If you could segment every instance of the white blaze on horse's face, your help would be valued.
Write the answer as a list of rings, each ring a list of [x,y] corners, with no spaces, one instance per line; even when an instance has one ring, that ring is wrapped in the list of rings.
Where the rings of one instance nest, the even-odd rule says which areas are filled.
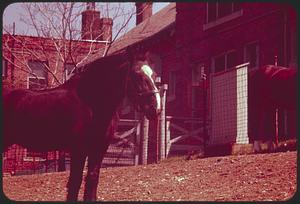
[[[155,94],[156,99],[157,103],[157,109],[160,110],[161,108],[161,100],[159,92],[157,88],[153,79],[153,75],[154,73],[152,69],[147,65],[143,65],[141,68],[141,69],[150,80],[152,83],[155,89],[155,91],[158,91]]]

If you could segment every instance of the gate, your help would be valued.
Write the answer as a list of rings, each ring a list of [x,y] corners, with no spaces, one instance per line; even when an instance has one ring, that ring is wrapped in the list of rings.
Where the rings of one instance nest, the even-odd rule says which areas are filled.
[[[114,144],[110,145],[104,158],[102,163],[102,167],[113,166],[119,166],[138,165],[139,157],[139,151],[138,147],[139,147],[138,141],[140,140],[141,124],[140,120],[121,119],[118,124],[118,128],[116,133],[115,134],[119,140],[119,141]]]
[[[177,117],[167,116],[166,119],[166,148],[167,154],[168,156],[173,155],[180,155],[185,154],[191,151],[204,151],[205,139],[204,129],[205,125],[203,120],[199,118],[193,118]]]
[[[243,144],[249,144],[248,131],[248,64],[250,63],[246,63],[224,72],[213,74],[212,73],[211,80],[211,126],[212,131],[207,145],[219,145],[232,143]]]

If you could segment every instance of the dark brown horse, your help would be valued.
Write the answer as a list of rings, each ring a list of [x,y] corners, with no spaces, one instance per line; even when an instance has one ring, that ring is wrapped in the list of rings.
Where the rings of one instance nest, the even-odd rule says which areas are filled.
[[[275,113],[276,109],[280,108],[292,110],[296,110],[296,86],[297,70],[293,68],[289,68],[272,65],[267,65],[256,70],[251,70],[249,74],[249,96],[248,100],[249,104],[249,134],[250,138],[254,143],[254,151],[260,152],[262,150],[258,141],[274,141],[275,135]]]
[[[88,170],[85,183],[84,200],[96,200],[96,195],[99,176],[99,171],[103,157],[110,143],[112,132],[114,126],[112,120],[118,107],[126,94],[136,106],[140,110],[150,119],[156,118],[160,111],[160,96],[152,78],[152,71],[146,62],[134,62],[130,60],[123,54],[119,54],[99,59],[89,63],[81,67],[82,72],[74,75],[64,84],[52,89],[38,91],[26,90],[3,90],[4,108],[4,150],[12,144],[18,144],[34,151],[67,150],[71,152],[71,165],[68,186],[67,200],[77,200],[79,190],[82,180],[82,174],[86,157],[88,159]]]

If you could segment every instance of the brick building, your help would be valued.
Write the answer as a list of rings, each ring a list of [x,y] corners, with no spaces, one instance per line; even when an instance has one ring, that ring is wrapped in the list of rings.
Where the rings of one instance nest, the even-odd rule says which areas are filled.
[[[250,68],[255,69],[261,66],[275,63],[275,58],[279,66],[296,67],[296,13],[291,5],[279,3],[216,3],[204,3],[171,3],[153,16],[147,9],[151,9],[151,3],[137,4],[138,10],[145,10],[145,19],[137,16],[138,21],[137,26],[131,30],[113,44],[111,52],[130,47],[135,48],[137,53],[147,51],[151,53],[155,70],[161,78],[161,82],[169,85],[166,108],[166,115],[202,118],[206,117],[211,118],[210,107],[210,97],[209,76],[213,73],[220,73],[245,62],[250,62]],[[286,113],[280,112],[281,125],[288,116],[291,123],[280,128],[281,134],[295,133],[295,113]],[[204,84],[202,77],[205,72],[208,82]],[[204,99],[205,89],[208,93],[206,100]]]
[[[2,39],[2,79],[4,87],[25,88],[37,89],[41,88],[57,86],[65,81],[70,73],[78,63],[87,58],[94,53],[98,52],[102,48],[106,46],[107,42],[110,42],[112,38],[112,19],[108,18],[100,18],[100,12],[95,10],[95,3],[87,3],[87,7],[85,11],[82,12],[82,25],[81,40],[56,39],[43,37],[19,35],[7,34],[3,34]]]
[[[225,71],[239,64],[250,62],[250,68],[254,69],[267,64],[274,64],[276,55],[278,65],[289,67],[297,67],[296,48],[296,17],[295,10],[287,4],[271,3],[242,3],[232,2],[222,3],[214,2],[208,3],[204,2],[198,3],[171,3],[156,14],[152,15],[152,3],[136,3],[138,13],[137,18],[137,26],[132,29],[113,43],[108,54],[114,53],[129,47],[137,54],[147,52],[151,65],[160,78],[161,82],[169,85],[167,94],[166,115],[202,118],[206,116],[210,117],[210,96],[204,100],[204,91],[209,83],[203,84],[202,76],[204,72],[209,79],[209,74]],[[13,60],[11,53],[3,48],[3,82],[15,83],[15,87],[28,88],[30,75],[26,72],[17,74],[17,68],[13,69],[5,59]],[[98,31],[83,35],[83,39],[95,39],[98,35],[99,28],[103,30],[103,26],[107,26],[106,32],[100,40],[111,39],[111,21],[106,19],[100,20],[93,21]],[[281,123],[288,117],[291,124],[286,124],[281,131],[295,134],[295,113],[282,113],[280,117]],[[93,19],[100,14],[94,9],[93,4],[89,4],[87,10],[82,14],[84,23],[88,17]],[[80,60],[86,54],[85,45],[89,46],[89,40],[82,40],[77,42],[81,50],[74,51]],[[94,44],[98,47],[94,54],[89,57],[89,61],[101,57],[104,51],[104,42],[99,42]],[[72,63],[66,62],[64,67],[62,62],[57,76],[62,82],[65,75],[65,69],[73,68]],[[48,39],[24,36],[17,36],[18,38],[27,39],[33,44],[38,43],[46,44]],[[47,83],[53,79],[51,75],[37,74],[42,78],[47,78]],[[4,35],[2,39],[5,45],[6,39],[12,44],[11,37]],[[54,64],[56,61],[48,61],[49,65]],[[27,56],[26,61],[31,60],[32,56]],[[85,33],[86,26],[81,29]],[[22,83],[17,83],[19,78]],[[203,106],[206,100],[207,105]]]
[[[178,103],[178,107],[183,107],[182,111],[186,114],[198,117],[203,117],[204,110],[203,101],[203,90],[201,84],[201,71],[206,73],[207,75],[228,70],[239,64],[250,62],[250,69],[254,69],[267,64],[274,64],[277,57],[277,65],[296,68],[296,14],[294,9],[290,5],[282,3],[239,3],[241,2],[225,3],[213,2],[211,3],[177,3],[176,8],[176,30],[177,66],[180,67],[180,76],[186,76],[176,83],[181,83],[180,90],[176,90],[176,95],[181,92]],[[284,127],[280,127],[281,134],[289,134],[295,136],[295,113],[285,113],[282,110],[279,114],[280,124],[284,124],[283,120],[288,120]]]

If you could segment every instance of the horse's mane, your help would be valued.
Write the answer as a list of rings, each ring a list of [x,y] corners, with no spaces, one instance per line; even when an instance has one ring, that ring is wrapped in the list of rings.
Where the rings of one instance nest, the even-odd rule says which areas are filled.
[[[128,66],[131,62],[131,61],[127,59],[125,55],[122,53],[117,53],[119,54],[115,54],[99,58],[93,61],[91,61],[87,63],[79,65],[74,73],[64,84],[60,85],[61,86],[72,86],[78,82],[80,78],[84,77],[82,76],[93,75],[99,73],[99,74],[107,72],[114,71],[119,68],[121,69]]]

